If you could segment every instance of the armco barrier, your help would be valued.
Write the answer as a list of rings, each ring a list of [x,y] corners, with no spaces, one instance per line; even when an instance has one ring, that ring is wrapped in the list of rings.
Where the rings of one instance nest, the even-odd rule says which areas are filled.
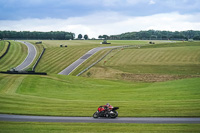
[[[148,44],[144,44],[146,45],[129,45],[120,47],[114,48],[109,51],[103,56],[98,60],[92,64],[82,71],[75,76],[79,76],[85,72],[98,63],[102,60],[110,53],[114,50],[116,49],[123,48],[137,47],[139,48],[143,46],[148,46]]]
[[[0,71],[0,73],[7,74],[24,74],[37,75],[47,75],[47,73],[41,72],[27,71]]]
[[[34,65],[32,69],[32,71],[35,71],[35,69],[37,66],[44,53],[46,49],[44,47],[43,50],[38,59]]]
[[[11,42],[7,41],[9,43],[6,50],[0,57],[0,60],[2,58],[7,54],[10,47],[10,43]]]

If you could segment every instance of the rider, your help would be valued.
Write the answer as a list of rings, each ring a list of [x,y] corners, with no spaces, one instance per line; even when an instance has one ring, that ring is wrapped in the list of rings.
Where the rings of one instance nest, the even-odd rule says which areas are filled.
[[[108,111],[112,109],[114,107],[112,106],[108,103],[107,104],[103,106],[106,111]]]
[[[112,106],[108,103],[107,104],[99,107],[98,109],[100,112],[103,111],[109,111],[114,107]]]

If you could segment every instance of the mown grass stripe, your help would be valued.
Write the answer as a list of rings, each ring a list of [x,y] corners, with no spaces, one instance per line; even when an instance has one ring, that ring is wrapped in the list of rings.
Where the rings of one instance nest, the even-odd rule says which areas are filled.
[[[62,64],[63,61],[64,63],[67,57],[68,59],[68,56],[70,56],[75,53],[69,54],[71,55],[66,56],[61,53],[59,55],[58,53],[55,57],[54,55],[55,59],[54,58],[50,58],[52,59],[50,60],[46,62],[45,61],[46,65],[43,66],[43,69],[45,69],[50,72],[52,72],[51,68],[52,70],[52,68],[56,69],[59,67],[56,65],[52,65],[50,66],[47,64],[51,64],[49,63],[54,64],[55,64],[56,61],[58,65],[59,64]],[[70,60],[69,58],[68,60]],[[63,68],[65,68],[64,66]],[[61,63],[58,63],[59,62]]]
[[[137,74],[141,73],[143,74],[147,73],[168,74],[182,74],[191,75],[189,74],[199,75],[200,73],[200,69],[198,69],[198,68],[200,64],[200,44],[196,43],[181,43],[177,44],[166,44],[150,46],[142,47],[139,49],[126,49],[118,51],[112,58],[105,58],[104,60],[98,63],[95,67],[91,69],[88,73],[91,73],[91,77],[98,78],[103,78],[104,76],[99,73],[105,73],[105,79],[106,77],[111,77],[115,79],[116,79],[120,78],[121,74],[127,73],[132,74],[130,73]],[[122,77],[127,79],[131,78],[131,75],[127,75],[127,77]],[[108,56],[109,57],[113,54],[114,54],[114,51]],[[108,61],[105,64],[104,61]],[[86,77],[88,76],[86,75],[82,75]]]
[[[5,45],[4,41],[0,41],[0,54],[2,51],[4,49]],[[1,54],[0,55],[1,55]]]
[[[8,51],[10,47],[10,42],[6,41],[0,41],[0,59],[4,57]]]
[[[23,60],[19,58],[21,58],[21,54],[19,54],[18,53],[20,50],[20,53],[22,53],[26,51],[27,49],[27,48],[20,44],[14,43],[14,45],[19,45],[19,47],[15,47],[14,53],[13,53],[15,57],[17,60],[12,60],[13,57],[9,59],[11,59],[14,65],[15,64],[20,64],[24,61]]]
[[[38,64],[38,68],[36,68],[36,71],[44,71],[48,73],[57,73],[64,69],[65,68],[79,58],[86,52],[88,51],[88,48],[84,48],[72,47],[70,48],[48,48],[46,52],[41,60],[42,61]]]
[[[66,77],[57,75],[56,76],[33,76],[13,75],[9,75],[6,83],[13,83],[19,86],[15,92],[9,89],[13,88],[15,90],[15,86],[4,86],[2,90],[10,90],[5,93],[0,92],[0,112],[3,113],[31,114],[38,115],[47,114],[45,115],[76,116],[90,116],[96,110],[97,106],[102,104],[107,101],[109,101],[114,105],[120,106],[120,115],[123,116],[197,116],[199,111],[199,98],[197,94],[199,93],[199,79],[189,79],[159,83],[134,83],[119,81],[98,80],[73,77],[71,76],[66,76]],[[0,73],[0,83],[2,83],[5,76]],[[20,85],[16,81],[21,78],[24,78]],[[89,103],[90,108],[87,107]],[[111,92],[114,95],[110,95]]]
[[[16,57],[16,50],[18,50],[18,47],[15,47],[18,45],[12,44],[8,53],[5,57],[5,59],[4,57],[1,61],[0,59],[1,64],[0,62],[1,68],[3,70],[7,69],[6,68],[8,69],[10,68],[7,68],[7,64],[10,64],[8,63],[12,64],[12,61],[16,61],[12,59],[15,57]],[[13,67],[15,66],[10,66]]]
[[[5,71],[13,67],[15,67],[21,63],[26,58],[27,54],[27,49],[25,45],[23,44],[17,43],[19,42],[10,41],[11,43],[10,48],[8,52],[0,61],[0,69],[1,71]]]

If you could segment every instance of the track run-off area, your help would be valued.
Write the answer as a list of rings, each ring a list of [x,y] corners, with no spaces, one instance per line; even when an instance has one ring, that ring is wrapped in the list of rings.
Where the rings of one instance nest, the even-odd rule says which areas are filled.
[[[23,122],[56,122],[75,123],[138,123],[157,124],[155,123],[164,124],[183,124],[181,123],[190,124],[199,124],[200,122],[200,118],[188,118],[168,117],[119,117],[114,119],[108,118],[98,118],[96,119],[92,117],[65,117],[47,116],[34,116],[20,115],[16,115],[0,114],[0,121],[4,121]]]

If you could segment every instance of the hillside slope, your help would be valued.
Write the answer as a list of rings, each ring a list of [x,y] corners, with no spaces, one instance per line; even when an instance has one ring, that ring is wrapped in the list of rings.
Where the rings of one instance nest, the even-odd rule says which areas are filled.
[[[40,71],[49,73],[50,74],[57,74],[82,56],[87,52],[92,49],[96,47],[115,46],[128,45],[145,44],[148,42],[146,41],[108,41],[112,43],[109,45],[103,45],[99,43],[103,40],[70,40],[72,41],[66,40],[44,40],[42,44],[45,48],[46,46],[46,50],[40,62],[36,68],[36,71]],[[34,41],[28,41],[34,44],[36,42]],[[61,44],[64,47],[60,47]]]
[[[116,50],[111,53],[107,57],[84,74],[82,75],[87,77],[89,76],[95,78],[104,78],[121,79],[123,78],[130,79],[136,75],[146,76],[143,74],[149,75],[153,75],[151,74],[158,75],[162,75],[170,78],[170,75],[196,75],[200,75],[200,43],[198,42],[189,43],[184,43],[170,44],[163,44],[153,45],[146,47],[128,49],[124,49]]]
[[[26,57],[28,53],[28,50],[26,46],[25,45],[18,42],[13,41],[9,41],[11,42],[10,48],[7,54],[1,59],[0,60],[0,71],[5,71],[10,69],[19,65],[23,62]]]
[[[188,79],[156,83],[138,83],[119,81],[100,80],[69,76],[55,75],[44,76],[22,75],[12,75],[0,74],[0,113],[24,114],[37,115],[46,115],[69,116],[91,116],[96,111],[97,107],[108,102],[114,106],[120,106],[119,115],[122,116],[172,116],[200,116],[200,101],[199,97],[200,93],[199,89],[200,83],[200,78]]]

